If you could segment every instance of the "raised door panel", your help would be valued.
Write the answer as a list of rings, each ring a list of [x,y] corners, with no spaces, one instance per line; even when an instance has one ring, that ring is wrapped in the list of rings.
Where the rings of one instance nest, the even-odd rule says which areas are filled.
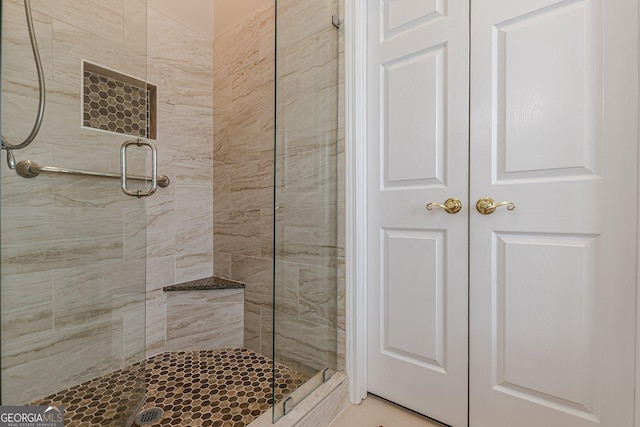
[[[601,76],[599,64],[601,60],[601,37],[598,1],[584,2],[558,2],[557,3],[496,24],[493,30],[494,83],[495,151],[499,157],[496,162],[498,179],[548,178],[597,174],[597,155],[601,138],[599,123],[601,119]]]
[[[444,337],[445,325],[444,264],[445,256],[444,251],[445,233],[419,230],[395,229],[384,231],[381,273],[382,280],[381,299],[384,303],[380,311],[383,352],[389,357],[440,372],[445,372],[444,360],[445,344]]]
[[[598,251],[600,247],[598,238],[594,236],[506,233],[494,233],[494,279],[492,283],[493,304],[496,317],[492,333],[496,338],[492,352],[494,359],[493,388],[497,391],[573,414],[578,413],[583,417],[595,420],[590,393],[590,387],[597,373],[592,370],[590,359],[596,344],[592,329],[596,321],[595,304]]]
[[[382,65],[383,75],[382,81],[383,117],[382,137],[384,141],[384,188],[412,186],[444,185],[444,158],[445,132],[444,125],[446,46],[440,45],[399,58]]]
[[[448,0],[383,0],[380,5],[382,9],[382,29],[381,33],[385,39],[396,35],[403,32],[409,31],[420,25],[427,23],[433,20],[446,15],[446,8]]]

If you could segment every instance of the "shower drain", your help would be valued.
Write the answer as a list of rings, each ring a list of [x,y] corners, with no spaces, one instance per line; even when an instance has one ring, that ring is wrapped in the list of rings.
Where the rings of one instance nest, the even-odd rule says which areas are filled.
[[[139,413],[135,420],[136,424],[141,426],[151,424],[157,421],[162,417],[163,413],[163,409],[157,408],[151,408],[143,411]]]

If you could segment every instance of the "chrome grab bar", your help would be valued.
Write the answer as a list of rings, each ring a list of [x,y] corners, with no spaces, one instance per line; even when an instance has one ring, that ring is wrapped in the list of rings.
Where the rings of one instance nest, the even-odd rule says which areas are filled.
[[[121,184],[122,191],[129,196],[139,197],[138,198],[151,196],[156,192],[158,184],[157,169],[157,149],[152,143],[138,139],[136,140],[130,140],[123,143],[120,150]],[[152,157],[152,166],[151,187],[147,192],[143,192],[140,190],[133,191],[128,189],[127,184],[128,177],[127,174],[127,148],[131,145],[135,145],[139,147],[146,146],[151,149]]]
[[[41,166],[34,162],[29,160],[24,160],[16,163],[16,172],[21,176],[25,178],[32,178],[36,177],[41,173],[49,173],[53,174],[58,173],[72,175],[90,176],[121,179],[121,174],[90,171],[46,166]],[[160,187],[165,188],[170,185],[170,179],[164,175],[157,175],[157,185]],[[141,176],[134,176],[130,175],[126,178],[133,180],[149,181],[152,178]]]

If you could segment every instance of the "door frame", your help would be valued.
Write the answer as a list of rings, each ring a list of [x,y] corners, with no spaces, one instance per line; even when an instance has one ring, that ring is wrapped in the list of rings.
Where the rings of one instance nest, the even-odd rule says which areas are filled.
[[[367,238],[367,56],[367,0],[345,0],[345,112],[345,206],[346,234],[345,257],[346,289],[346,368],[349,379],[349,395],[351,403],[358,404],[367,396]]]
[[[346,368],[349,379],[349,396],[351,403],[358,404],[367,396],[367,267],[367,164],[366,160],[367,138],[367,12],[367,0],[345,0],[345,6],[345,143],[345,169],[346,245],[345,250],[346,270]],[[636,322],[635,427],[640,427],[640,308],[640,292],[636,291]],[[640,214],[638,220],[638,243],[640,246]],[[640,289],[640,272],[636,280],[636,290]],[[640,251],[636,265],[640,266]]]
[[[640,427],[640,291],[640,272],[637,270],[640,265],[640,250],[638,250],[638,260],[636,266],[636,275],[637,273],[636,286],[636,360],[635,383],[635,421],[634,423],[635,427]],[[639,226],[638,229],[637,244],[640,248],[640,213],[637,218]],[[640,206],[640,185],[639,188],[639,196],[638,201]],[[640,109],[639,111],[638,123],[640,123]],[[640,151],[639,153],[638,163],[640,166]],[[640,85],[639,88],[639,99],[640,101]],[[640,20],[640,10],[639,12],[639,22]],[[640,41],[640,34],[638,34],[639,39]],[[640,146],[640,138],[638,142]],[[349,286],[348,281],[346,286]]]

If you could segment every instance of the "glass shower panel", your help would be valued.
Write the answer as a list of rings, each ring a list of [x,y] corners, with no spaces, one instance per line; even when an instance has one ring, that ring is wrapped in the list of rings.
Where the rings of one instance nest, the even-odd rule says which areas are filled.
[[[338,151],[338,65],[339,29],[331,23],[333,16],[338,14],[338,0],[276,0],[276,86],[274,246],[274,337],[274,420],[280,418],[337,370],[337,323],[338,213],[337,161]],[[305,382],[293,393],[285,394],[286,382]]]
[[[63,405],[67,414],[77,409],[70,400],[81,396],[89,381],[91,394],[83,397],[82,405],[96,405],[94,415],[102,425],[127,425],[144,399],[146,218],[145,200],[123,195],[119,180],[45,173],[33,178],[23,178],[5,164],[3,150],[0,210],[1,234],[0,287],[1,405]],[[46,83],[46,108],[40,133],[28,147],[13,151],[17,162],[29,160],[43,166],[119,173],[119,155],[122,142],[147,135],[146,40],[146,1],[136,0],[109,2],[94,0],[72,0],[50,1],[32,0],[33,19]],[[38,105],[38,84],[22,0],[2,0],[2,133],[9,142],[21,141],[31,130]],[[145,151],[129,149],[129,173],[144,175],[149,156]],[[101,403],[115,403],[117,410],[107,413]]]

